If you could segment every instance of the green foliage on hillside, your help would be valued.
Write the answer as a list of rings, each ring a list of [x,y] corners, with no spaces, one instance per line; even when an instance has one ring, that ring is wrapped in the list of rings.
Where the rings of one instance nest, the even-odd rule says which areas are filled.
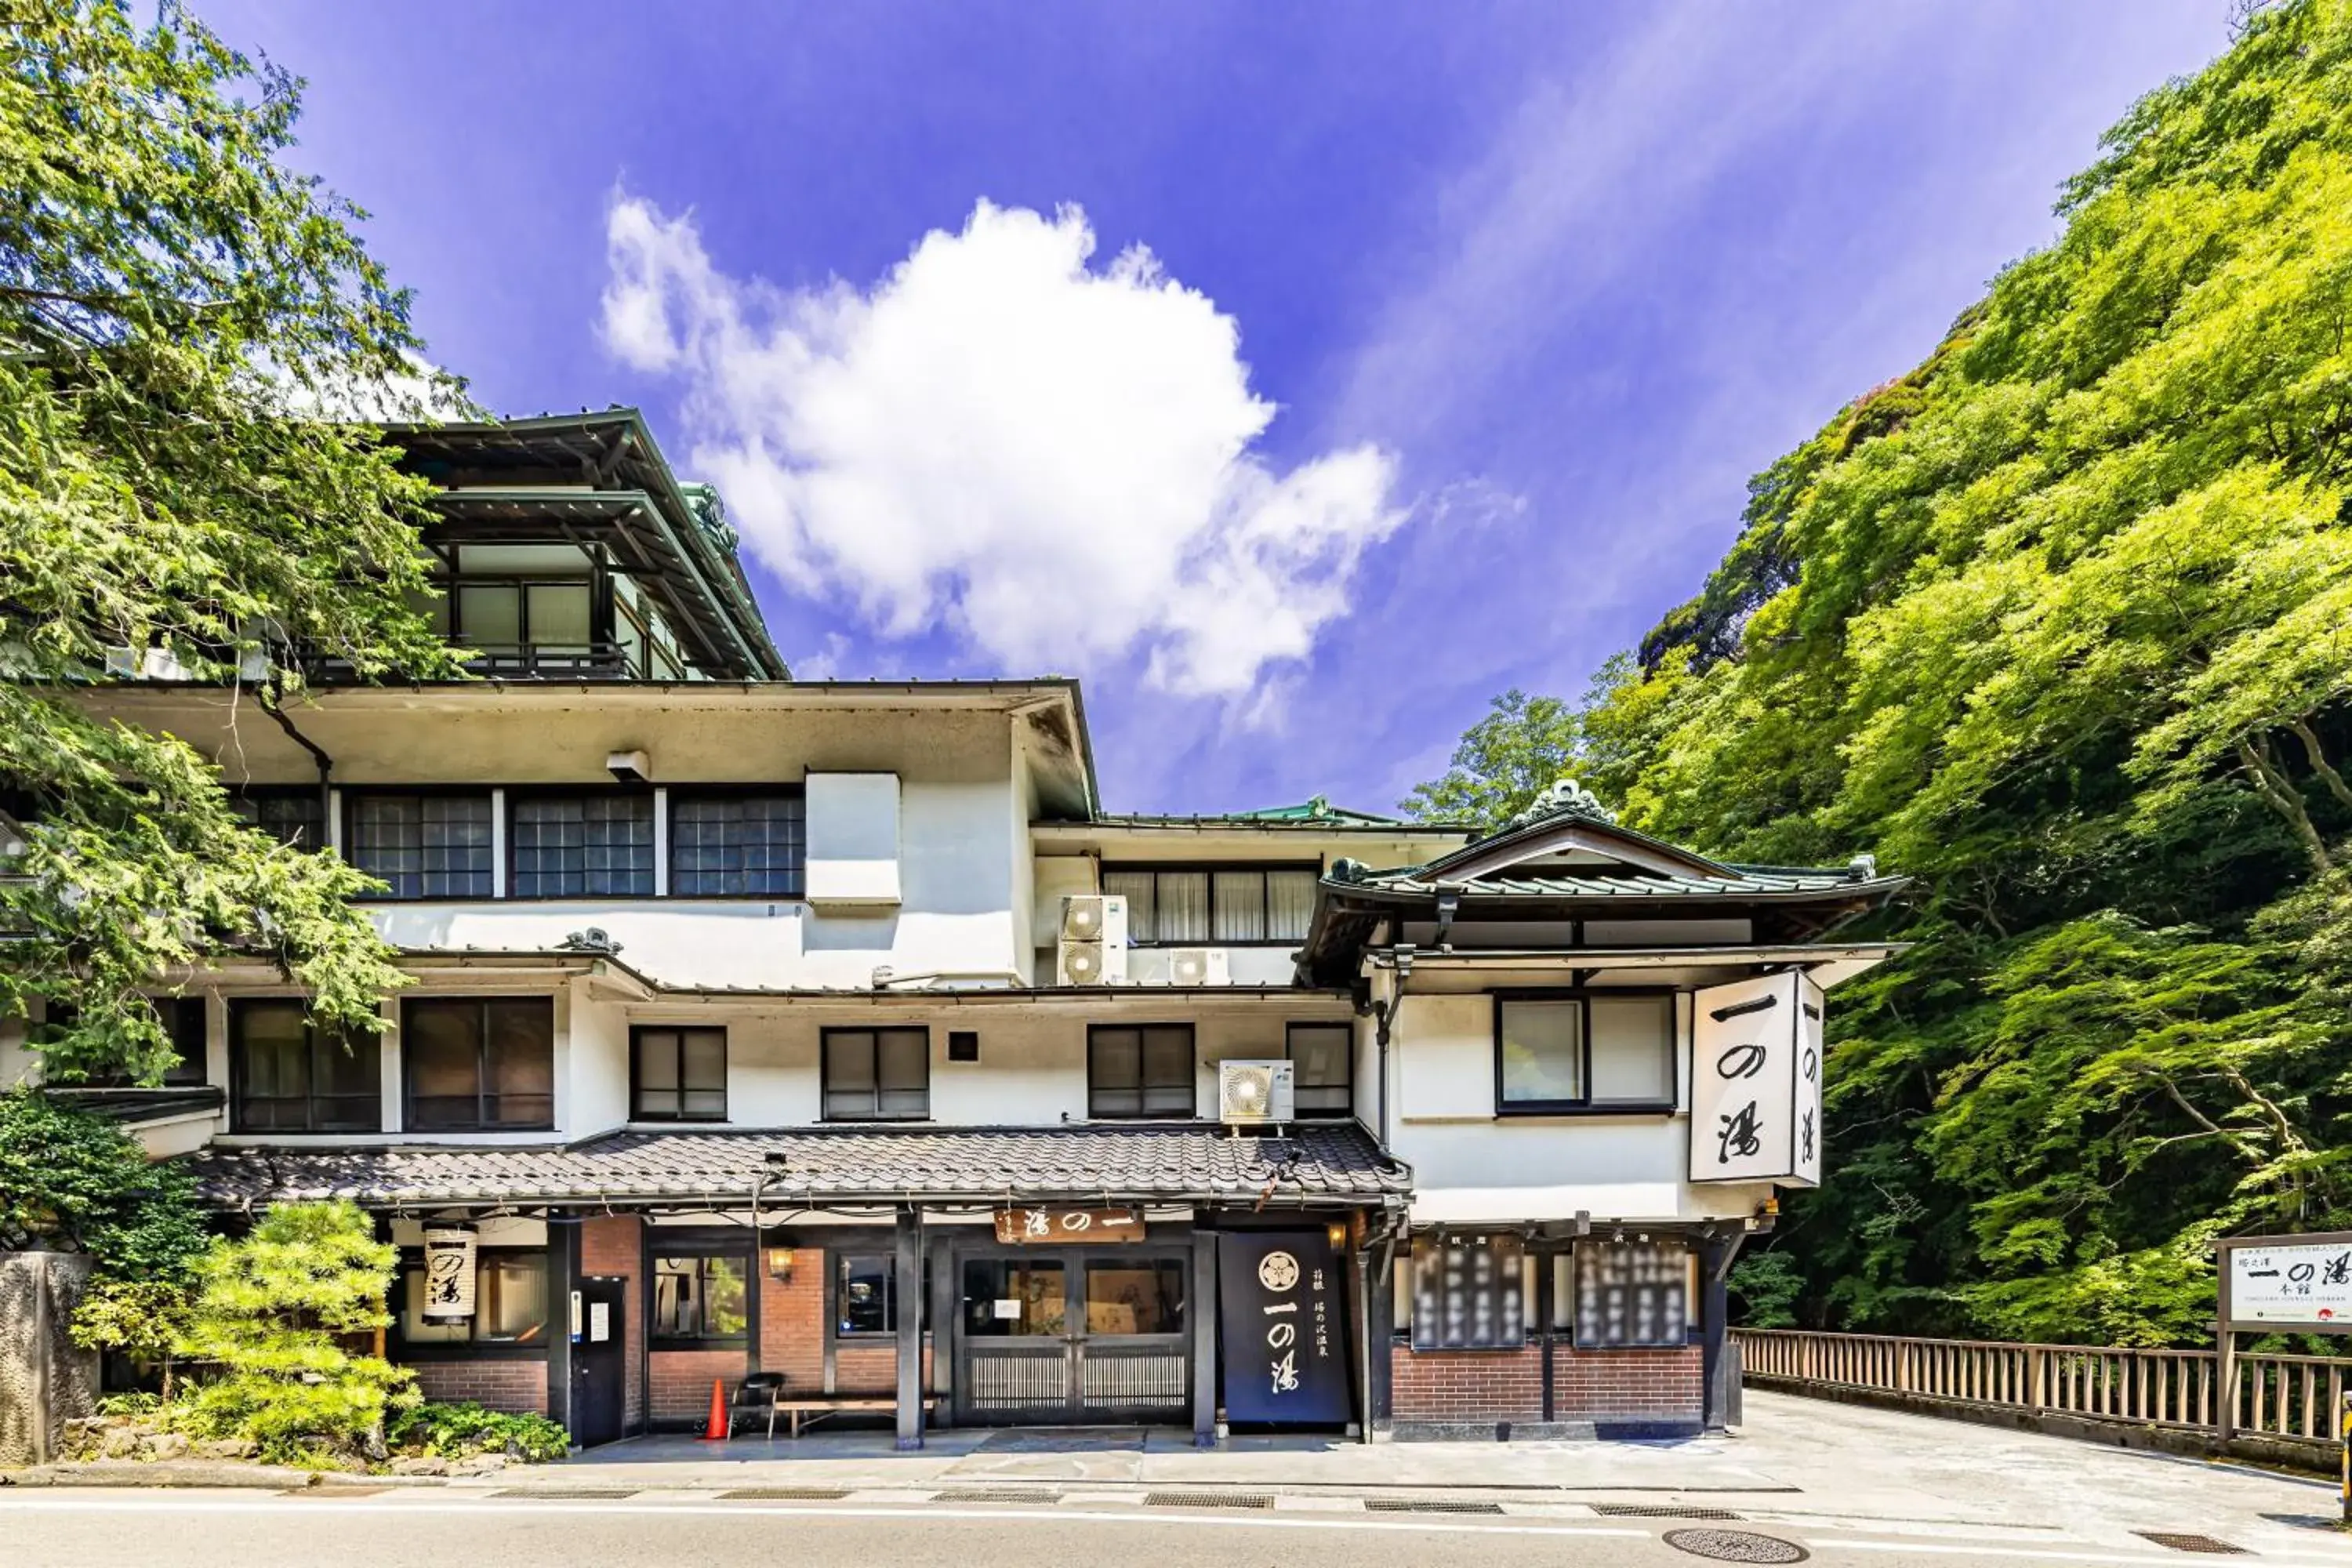
[[[1803,1323],[2147,1342],[2196,1339],[2211,1310],[2211,1235],[2352,1224],[2352,0],[2304,0],[2255,14],[2226,57],[2137,104],[2063,196],[2063,237],[2005,271],[1918,370],[1864,397],[1753,483],[1741,537],[1701,593],[1610,670],[1563,745],[1556,715],[1524,741],[1492,733],[1416,800],[1511,807],[1519,781],[1480,779],[1478,754],[1559,752],[1636,827],[1734,859],[1835,864],[1864,848],[1920,882],[1886,925],[1919,946],[1837,994],[1830,1079],[1830,1183],[1794,1202],[1774,1245],[1802,1270],[1792,1310]]]

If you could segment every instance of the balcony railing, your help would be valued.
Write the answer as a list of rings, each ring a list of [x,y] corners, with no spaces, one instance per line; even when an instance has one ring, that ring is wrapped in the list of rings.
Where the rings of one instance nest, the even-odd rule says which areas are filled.
[[[467,668],[489,679],[629,679],[642,678],[644,671],[633,665],[628,650],[618,643],[605,642],[584,645],[572,644],[557,647],[525,645],[472,645]],[[301,660],[305,672],[313,679],[332,681],[351,677],[351,666],[341,658],[316,657]]]

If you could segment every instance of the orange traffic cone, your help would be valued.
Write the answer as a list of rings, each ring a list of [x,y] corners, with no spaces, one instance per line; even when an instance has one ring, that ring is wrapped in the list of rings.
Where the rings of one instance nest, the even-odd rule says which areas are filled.
[[[706,1441],[727,1441],[730,1436],[729,1416],[722,1379],[714,1378],[713,1387],[706,1431],[700,1439]]]

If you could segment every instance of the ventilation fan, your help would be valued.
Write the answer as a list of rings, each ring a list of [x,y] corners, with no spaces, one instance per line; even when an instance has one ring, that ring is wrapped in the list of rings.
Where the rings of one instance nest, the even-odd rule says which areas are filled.
[[[1286,1060],[1228,1060],[1219,1063],[1219,1093],[1220,1121],[1231,1125],[1282,1123],[1295,1120],[1293,1064]]]
[[[1061,934],[1066,940],[1115,942],[1123,945],[1126,941],[1126,900],[1122,896],[1075,895],[1064,899]]]

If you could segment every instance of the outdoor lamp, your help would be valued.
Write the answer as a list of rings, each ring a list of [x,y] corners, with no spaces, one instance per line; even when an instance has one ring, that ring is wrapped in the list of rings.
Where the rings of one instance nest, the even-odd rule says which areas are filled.
[[[795,1249],[788,1247],[772,1247],[766,1249],[767,1267],[770,1276],[780,1282],[789,1283],[795,1258]]]
[[[1335,1251],[1344,1250],[1348,1236],[1348,1226],[1342,1222],[1335,1222],[1327,1226],[1327,1235],[1329,1244]]]

